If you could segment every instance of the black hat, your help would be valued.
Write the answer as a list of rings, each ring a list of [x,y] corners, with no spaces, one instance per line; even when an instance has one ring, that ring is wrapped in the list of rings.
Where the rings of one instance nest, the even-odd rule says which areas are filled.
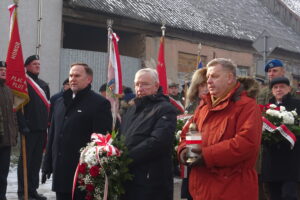
[[[126,94],[133,93],[132,89],[129,87],[127,87],[123,90],[124,94]]]
[[[276,84],[282,83],[287,85],[290,86],[290,82],[288,78],[284,77],[277,77],[273,79],[272,79],[270,83],[270,87],[272,90],[272,87]]]
[[[0,61],[0,67],[7,67],[6,62],[4,61]]]
[[[270,61],[265,65],[265,72],[268,72],[269,69],[277,67],[283,67],[283,63],[279,60],[275,59]]]
[[[106,91],[107,83],[103,83],[105,84],[102,84],[99,90],[99,92],[103,92]]]
[[[70,83],[69,82],[69,78],[68,78],[64,80],[63,85]]]
[[[26,59],[24,66],[25,65],[26,66],[30,64],[31,62],[35,60],[39,60],[39,56],[37,55],[32,55],[30,56]]]

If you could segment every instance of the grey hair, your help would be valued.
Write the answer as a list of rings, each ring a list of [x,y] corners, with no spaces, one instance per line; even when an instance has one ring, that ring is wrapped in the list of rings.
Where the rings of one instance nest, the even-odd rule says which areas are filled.
[[[148,73],[150,74],[155,83],[159,83],[158,75],[156,70],[151,68],[145,68],[141,69],[136,72],[134,82],[136,82],[137,77],[143,74]]]
[[[207,66],[208,68],[214,66],[218,64],[222,65],[223,68],[231,72],[234,76],[235,78],[236,76],[236,72],[237,66],[231,59],[223,58],[216,58],[212,60],[207,64]]]

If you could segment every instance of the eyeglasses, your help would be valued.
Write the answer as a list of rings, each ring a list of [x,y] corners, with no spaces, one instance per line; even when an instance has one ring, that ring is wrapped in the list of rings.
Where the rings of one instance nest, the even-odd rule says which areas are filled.
[[[139,83],[135,83],[135,87],[144,88],[149,88],[154,84],[143,82]]]

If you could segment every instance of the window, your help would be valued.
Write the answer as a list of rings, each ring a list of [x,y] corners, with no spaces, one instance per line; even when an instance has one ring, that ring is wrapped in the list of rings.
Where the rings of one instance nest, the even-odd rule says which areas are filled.
[[[243,66],[238,66],[237,69],[237,76],[249,76],[250,75],[249,71],[249,67]]]

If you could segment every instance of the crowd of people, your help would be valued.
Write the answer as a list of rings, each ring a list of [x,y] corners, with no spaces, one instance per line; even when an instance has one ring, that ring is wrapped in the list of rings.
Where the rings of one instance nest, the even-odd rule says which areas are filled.
[[[163,94],[156,70],[145,67],[136,72],[134,80],[134,93],[130,87],[126,87],[120,105],[121,118],[118,122],[118,133],[124,136],[126,146],[132,162],[129,166],[129,172],[133,175],[133,179],[124,183],[125,192],[121,200],[173,200],[173,148],[178,110],[170,102],[169,96],[185,105],[186,113],[193,114],[182,130],[180,143],[177,150],[178,159],[181,164],[187,167],[188,174],[183,181],[182,197],[195,200],[253,200],[257,199],[278,200],[299,200],[300,162],[300,146],[297,141],[292,150],[287,143],[280,143],[275,146],[261,142],[263,122],[259,104],[264,105],[270,103],[284,107],[290,111],[300,112],[300,100],[285,73],[283,63],[278,60],[272,60],[266,64],[265,71],[268,76],[268,84],[260,85],[254,78],[237,76],[235,62],[225,58],[217,58],[210,61],[206,67],[195,71],[188,87],[184,93],[180,93],[179,83],[169,83],[169,95]],[[24,111],[13,112],[13,94],[5,84],[6,76],[6,63],[0,61],[0,200],[6,200],[7,177],[9,170],[11,148],[17,144],[18,132],[26,138],[26,157],[21,151],[18,166],[18,199],[24,199],[24,170],[23,161],[25,156],[27,163],[27,182],[29,199],[44,200],[48,198],[37,192],[39,182],[44,183],[52,176],[52,188],[58,200],[84,200],[86,193],[77,187],[72,192],[74,176],[80,155],[79,151],[90,141],[91,134],[95,132],[104,134],[111,131],[113,122],[110,102],[105,98],[107,85],[103,83],[98,92],[92,91],[93,71],[86,63],[76,63],[71,65],[68,78],[64,81],[62,90],[50,98],[49,85],[39,78],[40,68],[39,56],[34,55],[27,58],[24,64],[27,76],[33,82],[27,84],[30,101],[24,107]],[[201,134],[202,142],[197,148],[191,150],[198,157],[192,162],[188,162],[187,146],[189,142],[186,138],[190,124],[195,124],[196,130]],[[38,174],[42,171],[41,180]]]

